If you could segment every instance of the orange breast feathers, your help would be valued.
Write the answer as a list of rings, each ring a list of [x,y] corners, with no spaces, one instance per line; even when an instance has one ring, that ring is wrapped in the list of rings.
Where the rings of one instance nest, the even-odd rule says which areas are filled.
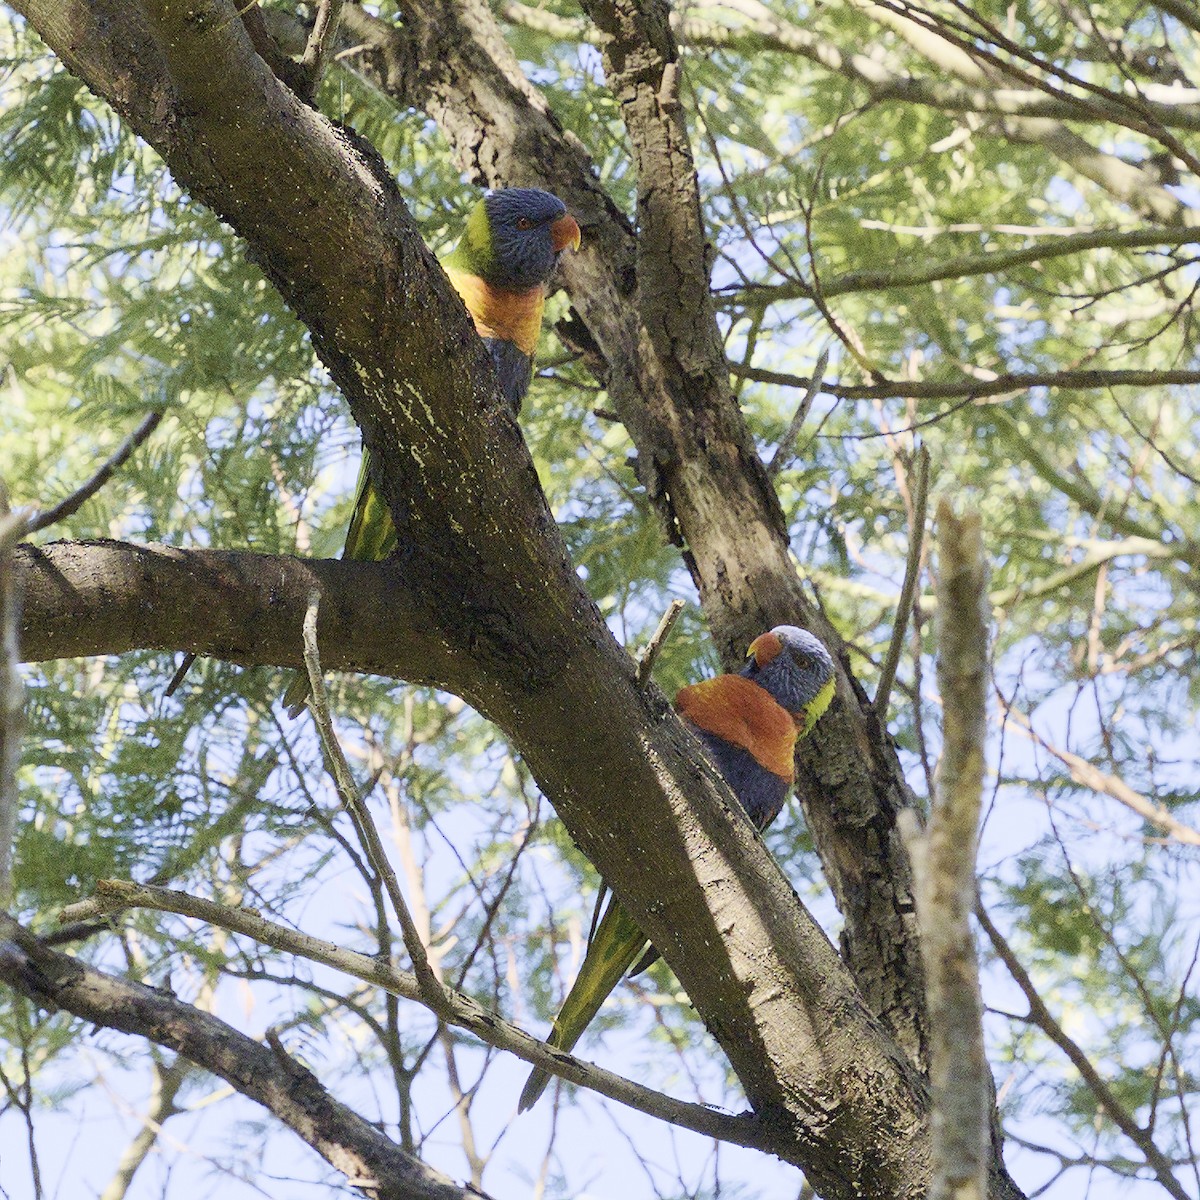
[[[725,674],[681,688],[676,698],[676,706],[681,715],[705,731],[746,750],[767,770],[790,782],[794,774],[794,751],[798,730],[795,720],[766,690],[741,676]]]
[[[545,295],[543,286],[517,291],[493,287],[478,276],[447,267],[447,275],[472,315],[477,332],[481,337],[513,342],[523,353],[532,358],[539,338]]]

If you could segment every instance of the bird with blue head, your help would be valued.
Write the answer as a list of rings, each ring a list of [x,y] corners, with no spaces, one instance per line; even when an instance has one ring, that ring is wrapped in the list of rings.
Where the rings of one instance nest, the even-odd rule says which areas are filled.
[[[836,686],[835,663],[825,646],[812,633],[791,625],[780,625],[754,639],[741,672],[722,675],[679,689],[675,708],[699,739],[752,823],[761,832],[775,820],[793,787],[795,743],[808,734],[832,702]],[[635,974],[658,956],[625,908],[612,896],[594,932],[580,971],[555,1019],[547,1044],[564,1051],[571,1050],[613,989],[636,962]],[[533,1070],[519,1099],[522,1112],[534,1105],[550,1081],[547,1072]]]
[[[448,277],[469,311],[477,332],[490,352],[501,390],[516,415],[531,384],[535,351],[540,335],[547,284],[563,252],[581,247],[580,225],[557,196],[538,188],[510,188],[492,191],[473,204],[456,245],[441,261]],[[380,561],[390,556],[397,546],[396,528],[389,508],[370,480],[368,451],[364,447],[353,511],[342,557],[362,561]],[[296,672],[284,695],[284,705],[293,718],[302,711],[310,689],[306,675]]]

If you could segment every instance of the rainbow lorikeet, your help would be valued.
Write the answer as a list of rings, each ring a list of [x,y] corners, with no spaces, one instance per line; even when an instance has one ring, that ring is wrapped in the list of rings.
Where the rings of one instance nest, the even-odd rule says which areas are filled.
[[[517,413],[531,383],[535,350],[540,334],[546,286],[561,253],[569,248],[577,251],[581,243],[580,227],[559,198],[539,188],[510,188],[490,192],[472,207],[457,245],[441,262],[447,275],[472,316],[477,332],[490,350],[502,392]],[[342,558],[376,562],[389,556],[397,545],[397,536],[391,513],[370,480],[368,451],[364,448],[357,486],[356,500]],[[297,672],[284,695],[284,703],[293,718],[303,709],[309,688],[307,677]]]
[[[777,817],[794,783],[794,750],[797,739],[804,737],[828,707],[835,691],[834,662],[825,647],[812,633],[784,624],[758,637],[749,648],[746,665],[739,674],[724,674],[681,689],[676,698],[677,711],[693,729],[757,829],[762,832]],[[623,975],[644,955],[639,971],[657,956],[634,921],[615,897],[610,900],[592,938],[579,973],[554,1022],[548,1044],[569,1052]],[[541,1095],[551,1077],[536,1068],[531,1074],[520,1097],[519,1110],[528,1110]]]

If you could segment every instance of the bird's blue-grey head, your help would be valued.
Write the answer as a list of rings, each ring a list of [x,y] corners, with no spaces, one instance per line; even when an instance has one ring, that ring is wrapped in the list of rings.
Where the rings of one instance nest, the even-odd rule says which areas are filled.
[[[533,188],[509,188],[491,192],[483,200],[490,236],[490,252],[483,276],[493,286],[516,290],[525,290],[545,283],[554,269],[559,254],[569,246],[577,250],[581,242],[579,226],[558,197],[544,190]]]
[[[741,673],[770,693],[779,705],[794,715],[805,714],[807,719],[805,728],[810,728],[827,706],[833,694],[834,662],[824,645],[812,633],[790,625],[780,625],[757,638],[750,646],[747,663]]]

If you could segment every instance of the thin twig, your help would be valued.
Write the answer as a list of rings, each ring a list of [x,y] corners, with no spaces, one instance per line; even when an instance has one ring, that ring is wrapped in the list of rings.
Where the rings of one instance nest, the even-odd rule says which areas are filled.
[[[845,399],[963,399],[964,403],[973,403],[980,399],[1027,391],[1034,388],[1095,389],[1119,386],[1149,388],[1200,383],[1200,370],[1171,368],[1167,370],[1113,369],[1090,369],[994,374],[990,373],[950,380],[893,380],[878,376],[870,384],[848,385],[835,380],[822,382],[822,392]],[[760,382],[807,389],[811,378],[728,361],[725,365],[731,374]]]
[[[115,880],[100,880],[91,898],[66,906],[59,915],[62,922],[80,921],[131,908],[147,908],[203,921],[282,952],[325,965],[405,999],[429,1006],[428,999],[413,975],[376,956],[361,954],[266,919],[249,908],[233,908],[176,890]],[[704,1105],[677,1100],[556,1050],[494,1014],[467,995],[448,988],[442,1010],[434,1014],[478,1036],[487,1044],[512,1053],[530,1064],[685,1129],[751,1148],[770,1149],[772,1133],[755,1122]],[[4,933],[5,918],[0,914],[0,936]]]
[[[661,619],[657,628],[648,643],[639,653],[637,659],[637,683],[640,688],[644,688],[650,679],[654,663],[674,624],[685,606],[685,602],[678,598],[673,600]]]
[[[813,402],[821,387],[833,344],[828,342],[821,352],[814,367],[812,376],[783,438],[779,443],[773,456],[766,468],[768,477],[773,479],[791,462],[795,455],[797,439],[810,410]],[[744,382],[744,378],[738,382]]]
[[[1043,1002],[1035,986],[1014,952],[981,905],[977,903],[975,914],[996,952],[1023,993],[1029,1006],[1028,1019],[1053,1041],[1071,1062],[1108,1116],[1139,1149],[1164,1190],[1176,1200],[1188,1200],[1187,1194],[1174,1176],[1169,1159],[1156,1145],[1148,1131],[1139,1126],[1133,1116],[1120,1102],[1084,1052],[1068,1035]]]
[[[334,730],[321,671],[316,635],[320,593],[315,589],[310,593],[303,625],[304,659],[311,687],[308,701],[326,757],[326,764],[338,794],[358,833],[370,865],[383,882],[400,923],[403,940],[413,965],[413,970],[425,1000],[433,1011],[444,1017],[448,994],[431,967],[426,950],[387,856],[372,817],[362,799]]]
[[[195,1070],[184,1057],[178,1055],[166,1066],[155,1057],[151,1063],[150,1094],[146,1113],[141,1117],[141,1126],[122,1154],[113,1176],[98,1200],[124,1200],[138,1170],[152,1152],[167,1120],[182,1111],[176,1104],[178,1094]]]
[[[180,685],[198,656],[195,652],[186,652],[183,658],[164,691],[163,696],[170,699]]]
[[[336,40],[339,30],[343,0],[320,0],[312,28],[300,63],[307,75],[311,94],[315,95],[320,82],[328,55],[328,49]]]
[[[32,1111],[34,1101],[32,1076],[34,1072],[30,1062],[29,1047],[31,1028],[25,1019],[18,1024],[20,1041],[20,1061],[21,1074],[19,1083],[13,1084],[0,1063],[0,1083],[8,1097],[8,1103],[4,1108],[15,1108],[21,1115],[25,1128],[31,1181],[33,1188],[33,1200],[44,1200],[40,1164],[37,1149]]]
[[[1085,759],[1049,742],[1034,730],[1030,718],[1010,705],[1002,697],[1001,702],[1008,716],[1012,718],[1029,739],[1063,763],[1069,770],[1071,777],[1082,786],[1100,794],[1107,795],[1129,808],[1145,821],[1161,829],[1177,841],[1192,845],[1200,845],[1200,831],[1178,820],[1164,807],[1138,792],[1116,776],[1105,773]]]
[[[880,721],[886,724],[890,695],[902,653],[908,622],[911,615],[919,581],[927,508],[930,459],[928,448],[922,444],[917,453],[913,494],[912,517],[904,579],[894,621],[892,636],[881,670],[873,706]]]
[[[164,416],[164,410],[157,410],[147,415],[140,424],[86,483],[52,508],[29,519],[27,533],[35,533],[71,516],[104,485],[150,435],[159,424]]]

